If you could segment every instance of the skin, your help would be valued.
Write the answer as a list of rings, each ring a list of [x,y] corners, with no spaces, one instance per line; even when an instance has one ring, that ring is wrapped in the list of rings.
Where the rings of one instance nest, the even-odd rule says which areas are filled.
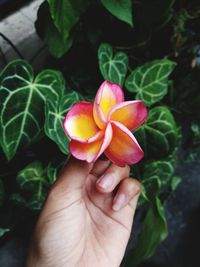
[[[33,267],[119,267],[124,255],[125,250],[129,239],[136,207],[140,191],[140,185],[137,180],[129,177],[129,166],[118,167],[108,161],[98,160],[95,164],[91,164],[71,158],[61,172],[57,180],[51,189],[37,223],[30,247],[26,267]]]

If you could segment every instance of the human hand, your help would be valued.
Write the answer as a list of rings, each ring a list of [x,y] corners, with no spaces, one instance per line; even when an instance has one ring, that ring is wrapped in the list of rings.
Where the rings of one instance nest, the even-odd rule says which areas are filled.
[[[27,267],[113,267],[119,267],[124,255],[130,234],[136,206],[140,191],[140,186],[137,180],[129,178],[129,167],[118,167],[108,161],[98,160],[95,164],[91,164],[71,158],[68,163],[61,172],[57,180],[51,189],[43,209],[40,215],[31,244],[27,261]]]

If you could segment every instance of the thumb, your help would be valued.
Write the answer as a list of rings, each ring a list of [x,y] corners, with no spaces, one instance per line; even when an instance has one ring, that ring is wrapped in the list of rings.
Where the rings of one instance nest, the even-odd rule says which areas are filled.
[[[71,157],[67,163],[66,163],[58,176],[56,181],[51,188],[48,195],[41,213],[39,221],[41,223],[46,220],[47,217],[62,210],[63,208],[66,209],[67,205],[70,205],[70,202],[76,202],[80,197],[78,192],[83,186],[85,182],[86,178],[92,169],[93,165],[83,161],[80,161],[72,157]]]
[[[53,187],[56,187],[58,191],[61,190],[61,191],[70,192],[74,190],[82,188],[85,182],[85,180],[88,175],[92,169],[93,167],[93,163],[86,163],[88,162],[78,160],[72,157],[71,156],[59,174],[57,179]]]

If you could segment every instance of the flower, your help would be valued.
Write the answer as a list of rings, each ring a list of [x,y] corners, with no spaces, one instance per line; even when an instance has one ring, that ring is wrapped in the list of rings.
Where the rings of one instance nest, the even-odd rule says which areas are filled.
[[[115,164],[122,167],[128,164],[135,164],[145,155],[132,133],[136,129],[147,119],[147,109],[140,100],[130,101],[124,101],[124,93],[119,85],[104,80],[97,93],[93,104],[89,102],[81,101],[75,104],[68,112],[65,118],[63,126],[66,133],[71,139],[69,146],[70,153],[75,157],[81,160],[85,160],[90,163],[96,161],[103,153]]]

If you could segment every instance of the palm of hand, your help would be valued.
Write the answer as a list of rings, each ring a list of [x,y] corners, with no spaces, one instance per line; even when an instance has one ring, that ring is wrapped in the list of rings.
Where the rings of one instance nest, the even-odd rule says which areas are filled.
[[[111,167],[108,168],[108,162],[98,162],[88,173],[89,168],[84,177],[83,168],[79,162],[78,171],[76,165],[76,172],[82,175],[82,178],[76,176],[74,183],[69,186],[67,177],[64,179],[60,178],[50,193],[36,228],[36,238],[37,249],[40,253],[41,257],[40,266],[52,267],[56,266],[83,267],[118,267],[123,257],[130,233],[137,200],[131,201],[120,210],[116,212],[112,209],[113,201],[112,190],[107,190],[100,188],[96,182],[99,176],[108,171]],[[112,186],[114,188],[119,181],[128,176],[129,171],[128,168],[120,168],[117,179]],[[70,166],[67,175],[65,171],[60,176],[70,175]]]

